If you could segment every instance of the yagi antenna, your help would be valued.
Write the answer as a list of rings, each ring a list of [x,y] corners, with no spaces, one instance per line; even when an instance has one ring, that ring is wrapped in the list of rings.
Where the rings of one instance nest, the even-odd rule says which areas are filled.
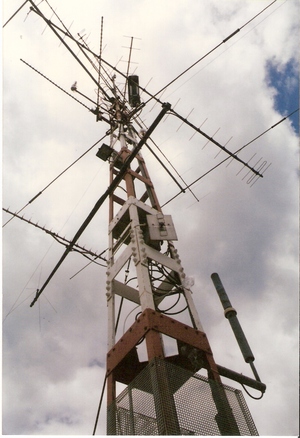
[[[170,113],[178,118],[213,143],[219,147],[230,156],[241,163],[255,174],[255,176],[262,177],[262,172],[257,171],[256,169],[250,166],[227,149],[201,130],[191,123],[185,118],[176,113],[173,108]],[[133,107],[138,107],[140,103],[140,99],[138,90],[141,89],[145,91],[149,94],[144,88],[139,86],[138,80],[138,76],[131,76],[125,75],[114,68],[115,71],[119,73],[128,80],[129,104]],[[47,20],[39,10],[32,0],[29,0],[32,5],[32,10],[33,10],[44,19],[49,26],[56,35],[77,60],[101,90],[108,99],[109,97],[105,91],[100,85],[98,81],[89,72],[67,44],[63,40],[57,31],[61,30],[49,20]],[[163,104],[160,99],[162,95],[170,84],[179,78],[175,78],[171,83],[164,87],[154,95],[151,95],[151,97],[148,101],[144,103],[144,107],[152,98],[156,100],[155,106],[157,102]],[[223,41],[225,42],[251,21],[251,20]],[[250,187],[259,179],[255,177],[249,181]],[[91,52],[86,45],[82,46],[78,41],[76,42],[84,53],[83,47]],[[104,59],[101,60],[106,63],[104,64],[109,65]],[[161,93],[160,98],[155,97]],[[194,64],[189,68],[193,68]],[[187,70],[182,73],[183,75]],[[130,57],[131,55],[131,49],[130,51]],[[200,61],[199,59],[196,63]],[[131,84],[129,83],[131,79]]]
[[[59,243],[65,246],[71,243],[69,240],[62,236],[43,226],[41,226],[37,223],[32,222],[32,221],[21,216],[17,213],[15,213],[6,208],[2,208],[2,210],[23,221],[43,231],[47,234],[51,236]],[[86,249],[84,245],[83,247],[77,243],[75,243],[72,250],[81,254],[92,262],[95,262],[95,259],[100,259],[105,262],[108,260],[102,255],[107,251],[105,250],[99,254],[95,252],[90,249]],[[90,257],[94,257],[93,261]],[[100,264],[97,261],[96,264]],[[104,264],[100,266],[105,266]]]

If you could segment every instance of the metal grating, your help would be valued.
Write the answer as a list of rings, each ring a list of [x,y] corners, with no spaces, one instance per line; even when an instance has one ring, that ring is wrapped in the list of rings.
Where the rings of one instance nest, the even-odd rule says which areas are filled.
[[[221,435],[240,435],[244,436],[259,435],[256,428],[242,393],[238,390],[225,385],[219,385],[203,376],[193,374],[186,370],[160,359],[153,359],[117,398],[115,403],[108,407],[107,426],[107,434],[112,435],[200,435],[204,436]],[[159,390],[159,384],[163,384],[163,388]]]

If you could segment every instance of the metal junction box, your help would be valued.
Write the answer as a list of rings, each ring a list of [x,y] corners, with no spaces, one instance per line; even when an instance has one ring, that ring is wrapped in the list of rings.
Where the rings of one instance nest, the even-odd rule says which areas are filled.
[[[149,234],[150,240],[154,241],[171,240],[178,240],[174,225],[172,219],[171,215],[164,215],[161,213],[154,215],[147,215],[147,222],[149,230]]]

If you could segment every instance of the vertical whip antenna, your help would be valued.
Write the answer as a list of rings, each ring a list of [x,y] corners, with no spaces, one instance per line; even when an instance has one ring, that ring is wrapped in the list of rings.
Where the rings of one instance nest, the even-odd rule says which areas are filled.
[[[231,303],[222,283],[218,274],[214,272],[211,276],[213,282],[221,302],[224,309],[224,316],[228,319],[233,331],[239,346],[244,358],[245,362],[250,364],[252,370],[256,380],[260,381],[260,379],[253,363],[255,359],[247,340],[245,335],[241,327],[237,317],[237,311],[232,307]]]
[[[128,82],[128,78],[130,66],[132,50],[133,42],[133,37],[131,37],[131,39],[129,51],[129,57],[127,67],[126,77],[124,90],[124,94],[123,99],[125,103],[126,91]]]
[[[97,114],[97,122],[99,119],[98,114],[99,116],[100,97],[100,87],[101,69],[102,52],[103,36],[103,15],[101,18],[101,23],[100,42],[99,58],[98,71],[98,78],[97,97],[97,108],[96,106]]]

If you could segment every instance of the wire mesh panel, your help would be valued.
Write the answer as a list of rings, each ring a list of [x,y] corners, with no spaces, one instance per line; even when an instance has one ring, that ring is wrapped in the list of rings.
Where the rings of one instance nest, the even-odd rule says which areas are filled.
[[[108,416],[107,433],[111,435],[202,435],[241,435],[245,436],[258,435],[256,428],[242,393],[238,390],[225,385],[219,385],[205,377],[190,372],[163,360],[156,359],[147,365],[144,369],[117,398],[115,403],[108,407]],[[154,362],[158,369],[166,370],[166,376],[163,389],[159,390],[158,385],[153,384],[153,372]],[[176,418],[172,417],[170,425],[170,414],[174,408]],[[164,404],[165,409],[161,409],[160,402]],[[163,417],[168,415],[168,419]]]

